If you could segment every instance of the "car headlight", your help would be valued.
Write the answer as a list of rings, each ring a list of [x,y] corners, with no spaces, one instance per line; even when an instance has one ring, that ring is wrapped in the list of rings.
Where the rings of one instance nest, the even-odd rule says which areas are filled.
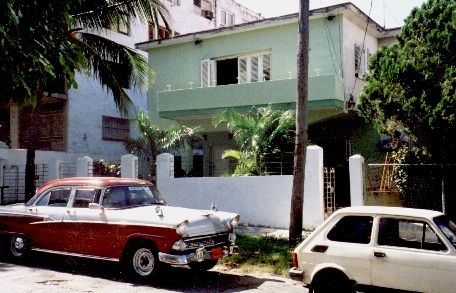
[[[184,251],[187,247],[187,245],[183,240],[179,240],[177,241],[173,244],[172,249],[180,251]]]
[[[188,232],[188,226],[189,222],[190,221],[186,220],[184,221],[180,224],[177,226],[176,231],[179,235],[186,235]]]
[[[237,227],[239,223],[240,217],[241,216],[237,215],[235,217],[231,219],[229,223],[231,228],[233,228]]]

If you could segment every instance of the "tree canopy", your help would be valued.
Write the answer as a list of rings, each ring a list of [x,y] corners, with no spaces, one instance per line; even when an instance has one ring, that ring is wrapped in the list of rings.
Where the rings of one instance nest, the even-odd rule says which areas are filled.
[[[398,130],[406,134],[411,138],[413,145],[434,162],[454,163],[456,157],[454,153],[456,129],[456,55],[453,50],[456,46],[456,0],[430,0],[419,8],[415,8],[407,19],[397,38],[397,42],[389,46],[380,48],[376,54],[371,58],[369,66],[370,72],[360,98],[359,110],[361,115],[374,122],[380,131],[391,133]]]
[[[127,77],[131,85],[147,88],[149,73],[146,59],[135,50],[119,44],[101,35],[102,29],[111,27],[122,22],[129,26],[128,17],[146,23],[157,23],[161,20],[168,26],[169,16],[165,6],[158,0],[116,0],[112,1],[94,0],[67,0],[54,2],[42,0],[31,1],[23,0],[7,0],[0,3],[0,41],[3,51],[0,61],[0,79],[2,83],[0,90],[0,102],[30,102],[35,106],[37,96],[48,85],[57,79],[63,80],[68,88],[77,86],[74,77],[76,71],[84,69],[93,72],[104,87],[112,93],[116,104],[123,114],[127,114],[131,102],[120,81]],[[113,70],[115,66],[120,66],[121,70]]]

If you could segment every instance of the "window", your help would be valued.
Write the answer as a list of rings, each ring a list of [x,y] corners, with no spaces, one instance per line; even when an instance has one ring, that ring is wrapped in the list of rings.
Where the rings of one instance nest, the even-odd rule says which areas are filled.
[[[38,201],[36,205],[39,206],[47,206],[62,207],[66,207],[70,197],[71,189],[69,188],[65,188],[63,189],[59,189],[53,190],[47,193]]]
[[[149,40],[154,40],[155,38],[155,32],[154,25],[151,23],[149,23],[148,26],[148,32]]]
[[[378,244],[381,245],[401,247],[420,249],[438,251],[446,251],[447,248],[428,224],[420,221],[391,218],[381,218],[379,224]]]
[[[193,0],[194,5],[198,7],[201,7],[201,0]]]
[[[76,190],[73,205],[74,208],[88,208],[90,203],[98,203],[98,201],[100,194],[100,189],[90,188],[79,188],[77,189]]]
[[[105,26],[113,31],[127,35],[131,34],[130,33],[130,19],[128,15],[123,15],[118,21],[118,22],[108,26]]]
[[[364,78],[365,75],[369,73],[368,65],[368,61],[371,56],[371,54],[368,48],[363,48],[363,46],[361,45],[355,44],[355,52],[354,56],[355,60],[355,76],[359,78]]]
[[[373,218],[368,216],[345,216],[331,229],[327,236],[329,240],[340,242],[344,242],[366,244],[370,243],[373,220]]]
[[[129,138],[130,134],[129,121],[128,119],[112,117],[108,116],[102,116],[102,138],[105,140],[119,141],[123,141]]]
[[[219,85],[265,81],[270,80],[271,68],[271,53],[260,53],[257,54],[217,60],[206,59],[201,61],[201,87],[207,87]]]
[[[266,54],[263,54],[241,57],[238,60],[238,71],[239,83],[255,82],[262,81],[266,81],[270,80],[271,64],[271,54],[270,53]]]
[[[165,27],[159,26],[158,29],[158,34],[157,38],[159,39],[163,39],[171,37],[171,31],[169,30]]]
[[[234,25],[235,21],[235,17],[234,14],[224,10],[221,10],[221,26],[230,26]]]
[[[103,207],[112,208],[119,208],[126,207],[128,206],[127,197],[127,191],[125,187],[113,187],[107,189],[104,196],[102,205]]]
[[[170,2],[175,5],[180,6],[180,0],[168,0],[166,1]]]

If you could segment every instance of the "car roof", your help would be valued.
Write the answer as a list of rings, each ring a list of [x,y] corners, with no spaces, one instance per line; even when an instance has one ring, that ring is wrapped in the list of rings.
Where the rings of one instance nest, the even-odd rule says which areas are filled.
[[[154,185],[150,182],[145,180],[139,179],[126,178],[110,177],[69,177],[71,178],[58,179],[52,180],[47,182],[37,189],[37,193],[50,188],[60,186],[98,186],[102,187],[116,185]]]
[[[409,208],[397,207],[375,206],[357,206],[353,207],[342,208],[334,213],[337,214],[343,213],[344,214],[349,213],[364,214],[387,215],[392,215],[412,217],[418,217],[430,219],[435,218],[433,217],[444,215],[441,212],[432,210],[421,209]]]

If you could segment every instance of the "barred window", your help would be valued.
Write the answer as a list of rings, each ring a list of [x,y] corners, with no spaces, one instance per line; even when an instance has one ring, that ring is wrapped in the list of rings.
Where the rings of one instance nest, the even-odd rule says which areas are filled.
[[[128,119],[112,117],[108,116],[102,116],[102,136],[103,140],[119,141],[123,141],[130,137],[130,133],[129,121]]]

